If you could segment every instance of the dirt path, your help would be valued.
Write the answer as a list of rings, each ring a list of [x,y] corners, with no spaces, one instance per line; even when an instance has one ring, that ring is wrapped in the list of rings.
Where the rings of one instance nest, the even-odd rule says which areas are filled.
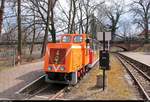
[[[67,94],[65,97],[66,98],[78,100],[136,100],[140,99],[138,94],[137,94],[136,90],[133,86],[129,76],[128,76],[126,71],[124,70],[122,65],[119,62],[116,57],[115,57],[111,55],[111,70],[109,71],[107,71],[107,86],[105,91],[103,91],[95,86],[96,84],[96,74],[97,76],[100,72],[101,73],[97,66],[93,69],[91,71],[81,82],[68,93]]]

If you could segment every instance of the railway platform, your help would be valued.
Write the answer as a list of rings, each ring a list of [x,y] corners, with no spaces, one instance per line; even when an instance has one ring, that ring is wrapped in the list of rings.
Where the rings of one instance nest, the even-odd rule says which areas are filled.
[[[122,54],[137,61],[142,63],[150,67],[150,59],[149,61],[150,57],[150,54],[142,52],[119,52]]]
[[[96,76],[101,72],[98,67],[98,65],[90,71],[88,75],[83,78],[83,80],[75,87],[69,92],[65,95],[65,98],[73,100],[141,100],[139,93],[133,84],[134,84],[125,69],[117,58],[113,55],[112,54],[110,58],[111,64],[111,70],[106,72],[107,77],[106,82],[106,87],[104,91],[101,89],[96,87]]]
[[[0,100],[8,100],[12,99],[10,100],[17,99],[22,99],[22,96],[19,96],[15,93],[25,86],[30,83],[34,80],[35,80],[44,74],[43,69],[42,71],[43,66],[43,62],[41,61],[38,62],[36,62],[28,64],[21,65],[14,67],[4,70],[0,71]]]

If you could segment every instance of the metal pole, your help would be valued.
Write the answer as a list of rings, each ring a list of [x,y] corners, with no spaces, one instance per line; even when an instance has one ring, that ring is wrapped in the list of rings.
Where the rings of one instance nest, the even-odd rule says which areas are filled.
[[[101,54],[100,56],[101,52],[101,49],[99,49],[99,70],[101,68],[100,64],[100,60]]]
[[[108,39],[108,52],[110,49],[110,41]]]
[[[105,89],[105,68],[103,68],[103,92]],[[105,51],[105,32],[103,32],[103,51]]]
[[[14,48],[14,52],[13,50],[14,54],[13,53],[14,57],[13,55],[14,58],[14,68],[15,66],[15,58],[16,54],[15,47]]]
[[[105,89],[105,69],[103,69],[103,92]]]
[[[103,32],[103,51],[105,51],[105,32]]]

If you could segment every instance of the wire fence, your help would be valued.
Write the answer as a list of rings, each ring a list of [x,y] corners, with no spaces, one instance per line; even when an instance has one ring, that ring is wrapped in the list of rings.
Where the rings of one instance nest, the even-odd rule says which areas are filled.
[[[0,46],[0,68],[5,67],[15,67],[15,66],[17,62],[17,47],[15,46]],[[32,55],[30,55],[30,46],[25,46],[27,47],[22,48],[22,60],[23,64],[24,62],[28,62],[31,57],[32,59],[33,60],[40,59],[41,49],[42,48],[41,45],[35,45]]]
[[[6,48],[0,48],[0,67],[9,66],[15,66],[15,61],[16,63],[15,59],[16,61],[16,49],[14,48],[10,48],[4,47]]]

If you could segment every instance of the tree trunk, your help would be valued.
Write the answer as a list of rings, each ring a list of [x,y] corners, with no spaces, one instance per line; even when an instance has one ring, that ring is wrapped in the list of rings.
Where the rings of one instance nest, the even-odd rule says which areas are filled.
[[[68,27],[68,33],[72,32],[71,31],[71,27],[70,29],[71,24],[71,20],[72,16],[71,18],[72,6],[72,2],[74,1],[71,0],[70,3],[70,7],[69,14]]]
[[[88,32],[89,26],[89,17],[90,19],[89,10],[89,0],[87,0],[86,7],[85,6],[86,12],[86,20],[87,18],[85,31],[86,34],[90,32]]]
[[[46,50],[46,46],[48,41],[48,37],[49,25],[50,11],[50,4],[51,0],[48,0],[48,5],[47,18],[46,26],[44,39],[42,47],[41,56],[42,58],[44,55]]]
[[[54,10],[54,5],[52,1],[51,2],[51,12],[50,10],[51,14],[51,18],[50,16],[51,20],[51,30],[52,28],[51,32],[52,42],[55,43],[56,43],[56,34],[54,22],[54,13],[53,8]]]
[[[21,0],[19,0],[17,1],[18,5],[18,14],[17,18],[18,26],[18,46],[17,50],[18,54],[17,56],[18,64],[22,63],[21,62],[21,58],[22,50],[21,52],[22,46],[22,40],[21,27]]]
[[[111,31],[112,33],[112,41],[114,41],[116,29],[115,29],[113,26]]]
[[[87,18],[86,24],[86,28],[85,33],[87,34],[88,33],[89,23],[89,18],[88,13],[86,17],[87,17],[86,20]]]
[[[1,34],[2,28],[3,18],[4,8],[5,0],[3,0],[1,1],[0,14],[0,37],[1,39]]]
[[[73,15],[72,19],[70,31],[70,33],[75,33],[75,22],[76,10],[76,1],[75,0],[71,0],[74,2],[72,2],[73,4],[73,8],[72,17]]]
[[[33,37],[31,46],[30,55],[30,59],[32,59],[32,54],[34,46],[35,34],[36,34],[35,21],[35,11],[33,11],[34,13],[34,23],[33,27],[34,25],[33,30]]]
[[[111,22],[112,22],[112,26],[111,30],[112,34],[112,41],[114,41],[116,30],[117,28],[116,27],[120,16],[117,16],[117,14],[116,15],[117,17],[116,18],[115,20],[114,17],[112,17]]]
[[[55,43],[56,43],[56,33],[55,29],[54,24],[50,25],[52,26],[51,34],[52,38],[52,42]]]
[[[145,20],[145,39],[144,43],[148,43],[148,39],[149,41],[148,36],[148,19],[146,15]]]
[[[83,26],[83,24],[82,17],[83,19],[82,15],[83,17],[82,11],[82,7],[80,2],[79,6],[80,14],[81,17],[80,20],[79,33],[82,32],[80,33],[84,33]]]

